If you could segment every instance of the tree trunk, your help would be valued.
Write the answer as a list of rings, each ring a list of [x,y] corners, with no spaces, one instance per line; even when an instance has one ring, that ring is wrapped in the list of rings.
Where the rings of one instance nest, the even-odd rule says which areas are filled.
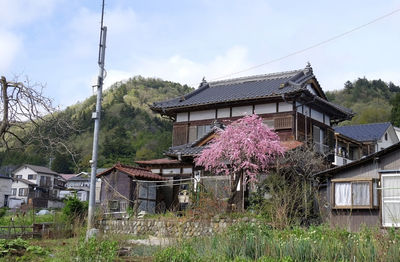
[[[228,201],[227,213],[228,212],[232,212],[233,210],[233,205],[235,201],[236,197],[238,194],[237,187],[240,181],[242,180],[243,172],[241,171],[235,178],[234,182],[231,185],[231,192],[230,197]]]

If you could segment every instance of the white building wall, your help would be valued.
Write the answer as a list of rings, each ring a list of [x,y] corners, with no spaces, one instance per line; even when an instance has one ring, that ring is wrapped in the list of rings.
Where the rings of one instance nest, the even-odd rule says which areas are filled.
[[[293,105],[292,103],[284,102],[280,102],[278,106],[278,112],[286,112],[293,111]]]
[[[213,110],[208,110],[198,111],[194,111],[190,112],[190,119],[188,120],[193,121],[199,120],[214,119],[215,117],[215,109]]]
[[[276,113],[276,108],[277,110],[276,103],[270,103],[268,104],[259,104],[255,105],[255,114],[261,114]]]
[[[232,107],[232,117],[240,116],[251,115],[253,112],[253,106],[251,105],[249,106],[244,106],[236,107]]]
[[[39,175],[33,170],[25,166],[18,170],[14,173],[14,177],[17,177],[17,175],[22,175],[22,179],[28,180],[28,175],[36,175],[36,179],[32,180],[33,179],[29,180],[29,181],[34,183],[38,185],[40,180]]]
[[[181,113],[177,113],[176,122],[184,122],[188,121],[188,112],[185,112]]]
[[[378,142],[377,144],[378,148],[379,151],[392,145],[399,142],[399,140],[393,127],[391,125],[388,129]],[[387,141],[385,138],[385,134],[387,134]]]
[[[12,183],[11,188],[14,189],[15,187],[16,191],[16,195],[14,196],[9,196],[13,198],[22,200],[23,203],[27,203],[27,196],[19,196],[19,189],[22,188],[26,188],[28,191],[29,194],[29,186],[23,182],[14,180]]]
[[[316,110],[312,109],[311,110],[311,118],[322,123],[324,123],[323,114],[320,112]]]
[[[230,108],[220,108],[222,109],[217,109],[217,118],[226,118],[230,117]]]

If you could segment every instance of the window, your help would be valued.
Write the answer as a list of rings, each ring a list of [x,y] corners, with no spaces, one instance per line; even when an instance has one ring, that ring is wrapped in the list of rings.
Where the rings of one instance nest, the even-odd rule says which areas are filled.
[[[20,188],[18,192],[18,195],[21,196],[27,196],[28,194],[28,188]]]
[[[109,210],[112,212],[118,212],[119,210],[119,201],[115,200],[110,200],[108,204],[109,204]]]
[[[36,180],[36,175],[34,174],[29,174],[28,176],[28,180]]]
[[[270,129],[274,129],[274,121],[275,123],[274,119],[263,119],[263,124],[267,125]]]
[[[22,179],[22,175],[16,175],[15,178],[20,179]]]
[[[368,208],[373,208],[378,206],[377,184],[376,180],[369,179],[361,180],[332,180],[332,194],[333,208],[355,208],[359,209]]]
[[[40,186],[45,187],[51,187],[52,183],[51,182],[51,177],[43,176],[41,176],[40,179]]]
[[[17,190],[16,188],[12,188],[11,191],[12,196],[16,196]]]
[[[388,139],[388,135],[389,134],[385,133],[385,138],[386,142]]]
[[[211,125],[203,125],[201,126],[197,126],[197,139],[201,138],[202,137],[211,130]]]

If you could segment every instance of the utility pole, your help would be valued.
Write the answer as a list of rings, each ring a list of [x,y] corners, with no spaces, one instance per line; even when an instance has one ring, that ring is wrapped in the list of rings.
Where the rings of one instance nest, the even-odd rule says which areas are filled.
[[[92,113],[92,119],[94,119],[94,128],[93,145],[92,158],[90,162],[91,166],[90,189],[89,201],[88,214],[88,227],[86,238],[90,237],[91,235],[95,234],[94,223],[95,195],[96,197],[96,176],[97,170],[98,148],[98,142],[100,126],[101,107],[102,95],[102,91],[104,76],[104,65],[105,55],[106,41],[107,27],[103,26],[104,8],[104,0],[102,2],[101,28],[100,33],[99,52],[98,56],[99,74],[97,81],[97,92],[96,111]]]

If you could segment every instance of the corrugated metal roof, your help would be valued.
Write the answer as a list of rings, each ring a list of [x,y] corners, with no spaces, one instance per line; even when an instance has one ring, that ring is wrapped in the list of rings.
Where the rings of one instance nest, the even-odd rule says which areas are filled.
[[[358,141],[364,142],[369,141],[376,141],[380,139],[385,134],[386,130],[390,127],[391,123],[387,122],[383,123],[378,123],[358,125],[354,125],[335,127],[335,132],[337,132]]]

